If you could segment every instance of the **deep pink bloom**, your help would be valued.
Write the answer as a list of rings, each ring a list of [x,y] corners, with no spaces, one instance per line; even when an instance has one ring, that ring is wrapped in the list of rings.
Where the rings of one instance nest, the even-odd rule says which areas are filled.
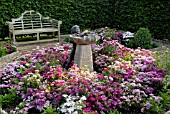
[[[26,61],[22,61],[22,65],[25,65],[27,62]]]
[[[108,68],[104,68],[104,71],[108,71]]]
[[[107,97],[104,95],[102,95],[101,98],[103,100],[107,100]]]

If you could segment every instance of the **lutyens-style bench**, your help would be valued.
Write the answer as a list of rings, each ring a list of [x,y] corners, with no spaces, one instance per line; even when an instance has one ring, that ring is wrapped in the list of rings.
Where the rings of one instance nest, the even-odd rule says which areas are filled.
[[[11,38],[11,33],[13,36],[13,42],[16,43],[16,35],[33,34],[37,34],[37,41],[41,40],[40,39],[39,37],[40,33],[49,33],[49,32],[53,33],[54,36],[54,33],[58,31],[58,38],[60,42],[60,26],[62,23],[62,21],[58,21],[53,19],[51,20],[50,21],[49,17],[43,17],[40,13],[36,12],[33,10],[30,11],[24,11],[26,12],[22,13],[22,16],[18,18],[14,19],[12,19],[12,22],[6,22],[6,23],[9,27],[9,38]]]

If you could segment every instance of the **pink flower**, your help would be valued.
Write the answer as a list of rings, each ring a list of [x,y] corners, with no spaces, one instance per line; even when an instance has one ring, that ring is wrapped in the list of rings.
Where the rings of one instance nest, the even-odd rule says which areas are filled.
[[[88,108],[84,108],[83,110],[86,114],[87,113],[92,111],[90,107],[86,107]]]
[[[69,47],[69,45],[66,45],[63,47],[65,51],[68,51]]]
[[[71,93],[71,90],[67,88],[64,88],[64,91],[70,93]]]
[[[108,71],[108,68],[104,68],[104,71]]]
[[[64,83],[60,83],[59,85],[60,87],[64,86]]]
[[[18,85],[23,85],[25,83],[23,82],[19,82]]]
[[[102,95],[101,98],[103,100],[107,100],[107,97],[104,95]]]
[[[25,65],[27,62],[26,61],[22,61],[22,65]]]

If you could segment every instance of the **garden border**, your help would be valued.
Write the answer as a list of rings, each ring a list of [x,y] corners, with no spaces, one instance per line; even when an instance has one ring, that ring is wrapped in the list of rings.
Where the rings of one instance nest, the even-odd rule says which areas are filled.
[[[13,60],[19,56],[20,56],[20,54],[17,50],[16,52],[14,52],[10,54],[0,57],[0,63],[3,63],[1,64],[0,65],[0,69],[3,69],[4,67],[5,66],[9,63],[13,61],[11,60]],[[6,63],[7,64],[5,64],[5,63]]]

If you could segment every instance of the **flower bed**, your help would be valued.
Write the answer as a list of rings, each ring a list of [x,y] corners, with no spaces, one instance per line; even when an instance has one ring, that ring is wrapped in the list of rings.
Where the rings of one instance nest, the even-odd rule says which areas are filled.
[[[69,51],[72,45],[64,44],[57,47],[41,48],[37,48],[30,53],[22,56],[15,61],[7,65],[3,72],[3,74],[0,78],[0,106],[4,109],[10,107],[16,107],[11,110],[11,113],[27,113],[34,114],[32,113],[41,114],[39,113],[47,114],[51,113],[76,114],[82,114],[80,113],[89,114],[112,113],[120,112],[124,114],[131,113],[144,113],[159,114],[165,112],[169,102],[169,94],[167,90],[169,84],[167,84],[169,76],[167,75],[168,71],[158,68],[155,60],[151,51],[139,48],[135,50],[125,47],[114,40],[112,41],[104,41],[101,45],[92,44],[93,53],[94,67],[95,71],[91,72],[85,67],[80,69],[75,64],[67,71],[62,68],[63,63],[69,58]]]
[[[10,54],[16,51],[16,47],[13,45],[11,41],[1,41],[0,44],[0,57],[4,56],[8,54]]]

